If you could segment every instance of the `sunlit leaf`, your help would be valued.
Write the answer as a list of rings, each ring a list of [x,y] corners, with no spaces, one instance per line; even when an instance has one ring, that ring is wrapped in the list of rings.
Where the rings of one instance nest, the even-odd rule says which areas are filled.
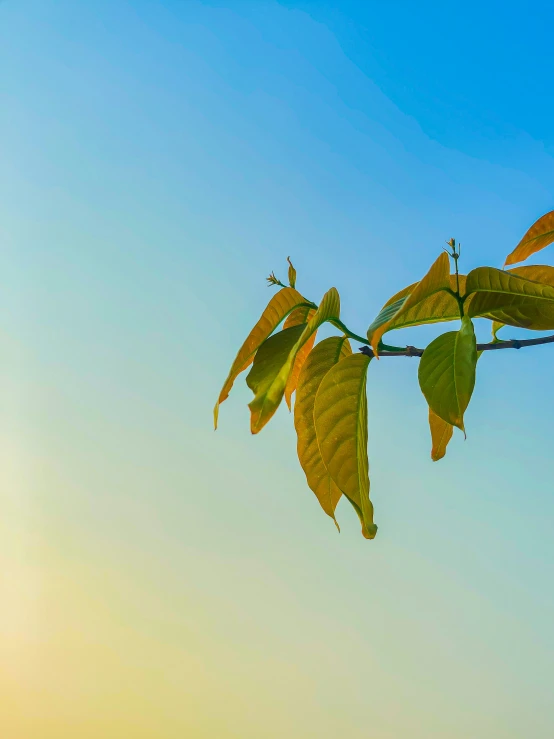
[[[314,345],[317,334],[315,332],[300,349],[297,354],[290,374],[286,384],[284,397],[290,411],[291,409],[291,402],[292,396],[296,389],[301,369],[306,359]],[[305,307],[301,307],[293,311],[287,318],[284,324],[284,329],[302,323],[307,323],[315,313],[315,309]]]
[[[493,320],[492,327],[493,338],[497,339],[497,332],[505,325],[509,325],[526,328],[533,330],[548,330],[554,328],[554,308],[541,303],[540,306],[534,305],[528,306],[527,314],[521,317],[522,310],[525,306],[516,306],[513,311],[508,307],[504,307],[498,315],[502,315],[507,319],[505,323],[500,320]],[[509,273],[554,287],[554,267],[546,265],[525,265],[507,270]],[[539,320],[533,315],[539,312]],[[538,306],[540,310],[536,311]]]
[[[539,331],[554,329],[554,304],[530,299],[515,299],[508,305],[497,305],[500,301],[496,299],[479,300],[468,312],[472,315],[476,315],[493,320],[493,335],[496,336],[497,331],[505,325]]]
[[[306,324],[302,324],[285,329],[274,334],[264,341],[255,355],[252,367],[246,378],[246,383],[255,395],[267,391],[287,359],[292,348],[304,331]]]
[[[444,251],[437,259],[423,279],[416,285],[411,293],[404,298],[401,298],[391,305],[386,307],[387,314],[375,320],[368,329],[368,338],[374,351],[377,355],[379,342],[383,334],[388,331],[391,324],[400,320],[403,314],[416,307],[423,301],[438,292],[445,289],[450,288],[450,274],[449,257]],[[397,310],[391,313],[388,309],[394,305],[398,305]]]
[[[299,350],[296,355],[291,372],[290,373],[285,388],[284,397],[290,412],[292,405],[292,394],[296,391],[299,377],[303,366],[314,346],[317,334],[315,331],[310,338],[306,342]]]
[[[421,358],[418,375],[421,389],[432,411],[445,422],[464,430],[463,416],[472,394],[475,382],[475,368],[477,359],[476,341],[472,321],[465,315],[460,330],[444,333],[428,345]]]
[[[314,419],[319,447],[323,461],[331,477],[339,488],[361,512],[363,522],[362,533],[367,538],[374,538],[377,528],[373,521],[373,506],[369,498],[369,487],[367,445],[367,413],[366,380],[367,370],[370,358],[362,354],[355,354],[347,357],[332,367],[322,380],[316,395],[314,410]]]
[[[254,435],[261,430],[274,414],[283,397],[285,388],[298,352],[323,323],[334,318],[338,319],[340,315],[340,300],[336,288],[331,288],[324,296],[316,312],[310,320],[299,338],[290,351],[289,355],[271,384],[259,391],[254,399],[249,405],[251,412],[251,430]]]
[[[219,405],[227,398],[237,376],[250,365],[258,348],[273,332],[280,323],[292,310],[300,305],[309,303],[302,295],[292,288],[284,288],[273,296],[260,318],[241,347],[234,361],[221,391],[214,409],[214,424],[217,428]]]
[[[491,330],[494,342],[495,341],[501,341],[498,338],[497,334],[500,329],[507,324],[501,323],[503,322],[492,320]]]
[[[529,271],[522,267],[512,271],[499,270],[489,267],[480,267],[469,273],[466,284],[466,292],[471,295],[467,302],[467,314],[472,317],[483,317],[504,324],[537,330],[546,330],[554,328],[554,286],[524,277],[524,273],[549,278],[549,271],[542,265],[540,269]]]
[[[296,280],[297,274],[295,269],[290,259],[290,257],[286,257],[289,264],[288,273],[289,284],[291,288],[295,288],[296,284]]]
[[[505,271],[490,267],[480,267],[473,270],[468,274],[466,284],[466,295],[474,293],[496,294],[508,296],[529,297],[554,302],[554,287],[519,275],[514,271]],[[518,272],[524,269],[518,267]]]
[[[429,424],[431,433],[432,445],[431,457],[433,461],[437,461],[445,456],[447,446],[453,434],[453,426],[441,418],[429,407]]]
[[[524,265],[518,267],[512,268],[506,271],[512,274],[534,281],[549,285],[554,287],[554,267],[547,265]]]
[[[416,287],[417,283],[401,291],[394,296],[384,305],[379,314],[367,330],[369,339],[377,327],[386,324],[386,331],[431,323],[455,320],[460,318],[460,309],[456,298],[448,292],[442,290],[431,295],[407,310],[399,311],[407,297]],[[459,286],[461,295],[465,290],[466,275],[459,275]],[[456,292],[457,286],[456,275],[450,275],[450,289]]]
[[[348,339],[341,337],[330,337],[319,343],[308,356],[300,374],[294,411],[294,422],[297,435],[297,447],[298,457],[310,488],[315,494],[323,510],[335,520],[335,508],[342,493],[329,474],[320,453],[314,422],[314,406],[317,391],[325,375],[339,361],[352,353]]]
[[[509,254],[504,265],[509,265],[524,261],[530,256],[554,242],[554,211],[551,211],[537,220],[525,234],[513,251]]]
[[[304,323],[308,322],[309,318],[316,310],[306,305],[300,307],[293,310],[287,317],[283,325],[283,328],[287,328]]]

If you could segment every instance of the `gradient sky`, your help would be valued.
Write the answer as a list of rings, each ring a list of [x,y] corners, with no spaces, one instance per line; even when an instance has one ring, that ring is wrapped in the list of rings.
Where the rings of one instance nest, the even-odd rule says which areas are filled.
[[[361,334],[389,295],[423,275],[451,235],[463,243],[463,271],[484,263],[498,267],[532,221],[554,206],[553,5],[501,2],[194,2],[4,0],[0,5],[1,142],[0,581],[0,733],[8,739],[337,739],[522,739],[550,739],[554,734],[551,698],[554,669],[552,438],[554,346],[482,357],[476,389],[467,417],[468,440],[456,433],[444,461],[431,463],[426,406],[417,384],[417,359],[372,362],[368,379],[370,471],[379,535],[366,542],[348,504],[339,505],[340,536],[307,487],[297,462],[292,420],[284,407],[259,437],[249,436],[248,391],[241,380],[221,410],[219,431],[212,432],[212,406],[235,352],[272,293],[263,280],[272,269],[284,277],[289,253],[298,269],[298,289],[315,301],[333,284],[341,292],[344,321]],[[437,327],[397,333],[396,341],[425,345]],[[534,262],[554,261],[549,249]]]

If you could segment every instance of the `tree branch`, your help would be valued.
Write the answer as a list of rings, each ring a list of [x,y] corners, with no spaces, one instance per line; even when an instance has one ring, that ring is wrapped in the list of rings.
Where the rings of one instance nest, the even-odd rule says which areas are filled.
[[[482,344],[477,344],[477,351],[484,351],[506,349],[519,349],[529,346],[533,346],[551,343],[554,343],[554,335],[545,337],[523,340],[513,340],[494,342]],[[423,355],[424,349],[417,348],[412,346],[407,346],[405,350],[393,351],[384,350],[379,352],[379,357],[384,356],[397,356],[420,357]],[[375,356],[373,350],[367,346],[362,346],[360,349],[361,353],[371,357]]]

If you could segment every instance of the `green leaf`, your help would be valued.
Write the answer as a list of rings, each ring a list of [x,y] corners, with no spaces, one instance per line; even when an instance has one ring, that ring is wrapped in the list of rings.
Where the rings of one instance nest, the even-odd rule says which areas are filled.
[[[298,382],[294,414],[294,422],[297,435],[297,447],[298,457],[310,488],[315,494],[322,508],[336,523],[335,510],[342,493],[330,476],[322,459],[317,439],[314,421],[314,408],[316,395],[323,378],[334,365],[352,353],[348,339],[344,337],[330,337],[319,343],[308,356],[302,368]]]
[[[475,368],[477,359],[476,341],[472,321],[465,315],[460,330],[442,334],[425,349],[420,362],[418,374],[421,389],[432,411],[444,421],[465,431],[463,417],[470,400],[475,382]]]
[[[443,252],[434,263],[423,279],[414,287],[413,291],[403,299],[394,302],[398,304],[397,310],[391,315],[387,314],[386,320],[375,320],[368,329],[368,337],[375,355],[378,356],[378,344],[383,334],[388,330],[392,323],[400,320],[402,316],[435,293],[450,288],[450,268],[448,255]]]
[[[252,363],[256,351],[287,315],[295,308],[301,305],[309,305],[309,302],[302,295],[292,288],[284,288],[273,296],[260,318],[241,347],[232,365],[227,378],[223,386],[214,409],[214,425],[217,429],[219,405],[227,398],[237,376]]]
[[[355,354],[347,357],[332,367],[324,377],[317,391],[314,408],[314,420],[320,453],[329,474],[338,487],[361,512],[363,536],[371,539],[375,537],[378,528],[373,521],[373,506],[369,498],[369,487],[367,445],[367,415],[366,376],[370,358],[363,354]]]
[[[548,330],[554,328],[554,307],[547,306],[543,303],[538,304],[534,302],[526,306],[521,304],[512,307],[504,306],[498,313],[494,312],[483,317],[493,318],[494,315],[502,316],[506,321],[493,320],[492,331],[494,339],[498,340],[497,333],[505,324],[535,330]],[[546,265],[525,265],[507,270],[507,272],[530,280],[554,287],[554,267]]]
[[[473,270],[468,274],[466,284],[466,296],[473,293],[482,294],[491,294],[532,298],[549,302],[554,302],[554,287],[518,275],[514,272],[501,270],[490,267],[480,267]],[[475,298],[470,302],[474,303]]]
[[[290,259],[290,257],[286,257],[289,264],[288,273],[289,284],[291,288],[295,288],[296,284],[296,280],[297,274],[295,269]]]
[[[367,333],[370,340],[375,330],[380,326],[386,324],[386,331],[431,323],[460,319],[460,309],[456,298],[448,292],[442,290],[433,294],[417,303],[411,308],[399,312],[399,310],[417,285],[417,283],[399,292],[384,305],[379,314],[370,326]],[[461,294],[465,289],[466,275],[459,275],[459,285]],[[457,288],[456,275],[450,275],[450,287],[454,292]]]
[[[315,342],[317,333],[314,333],[297,353],[292,369],[286,384],[284,397],[290,411],[291,409],[291,402],[292,396],[296,389],[301,369]],[[315,309],[307,307],[300,307],[292,312],[287,318],[284,324],[284,328],[308,322],[316,312]]]
[[[429,407],[429,423],[432,440],[432,446],[431,457],[433,461],[437,461],[441,459],[445,456],[447,446],[453,434],[453,426],[441,418]]]
[[[525,234],[513,251],[509,254],[504,265],[514,264],[525,260],[533,254],[554,242],[554,211],[551,211],[537,220]]]
[[[266,392],[285,363],[292,348],[304,331],[306,323],[281,330],[265,340],[256,353],[252,367],[246,378],[246,383],[255,395]]]
[[[310,354],[314,346],[317,334],[315,331],[298,351],[294,360],[293,365],[287,380],[284,393],[285,400],[290,411],[292,407],[292,394],[296,391],[299,377],[303,366],[306,360]]]
[[[500,323],[536,330],[546,330],[554,328],[554,286],[524,277],[514,271],[505,271],[487,267],[480,267],[469,273],[466,284],[466,292],[469,297],[466,304],[466,312],[471,317],[484,317]],[[548,276],[549,272],[542,265],[540,270],[525,271],[529,274]],[[524,268],[518,268],[518,272],[524,272]]]
[[[251,412],[251,431],[254,435],[259,432],[273,416],[281,401],[298,352],[323,323],[330,320],[339,318],[340,310],[340,300],[336,288],[331,288],[324,296],[319,307],[304,329],[302,333],[290,351],[288,356],[277,374],[269,386],[260,388],[253,400],[249,405]]]

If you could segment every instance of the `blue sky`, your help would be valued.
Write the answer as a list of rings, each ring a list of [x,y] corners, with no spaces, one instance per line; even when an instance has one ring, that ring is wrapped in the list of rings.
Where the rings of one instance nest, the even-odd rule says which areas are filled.
[[[463,271],[482,264],[499,267],[532,221],[554,207],[550,31],[554,11],[548,4],[470,3],[84,2],[1,2],[0,57],[3,90],[1,195],[2,341],[0,540],[4,568],[0,641],[6,658],[0,681],[6,699],[0,718],[14,737],[269,737],[442,737],[551,737],[554,726],[549,708],[554,661],[550,465],[551,347],[483,356],[467,421],[468,440],[456,434],[444,461],[431,463],[425,402],[417,385],[417,359],[372,362],[368,380],[370,475],[379,533],[374,542],[364,542],[349,508],[339,505],[340,536],[319,509],[295,460],[293,422],[284,408],[257,438],[248,434],[248,391],[240,380],[221,410],[219,431],[213,433],[211,409],[236,350],[272,294],[264,279],[272,269],[284,277],[289,253],[298,269],[300,291],[316,301],[333,284],[341,294],[344,321],[362,335],[385,299],[423,274],[451,235],[463,243]],[[425,345],[441,328],[433,327],[397,333],[396,341]],[[554,262],[548,249],[534,262]]]

